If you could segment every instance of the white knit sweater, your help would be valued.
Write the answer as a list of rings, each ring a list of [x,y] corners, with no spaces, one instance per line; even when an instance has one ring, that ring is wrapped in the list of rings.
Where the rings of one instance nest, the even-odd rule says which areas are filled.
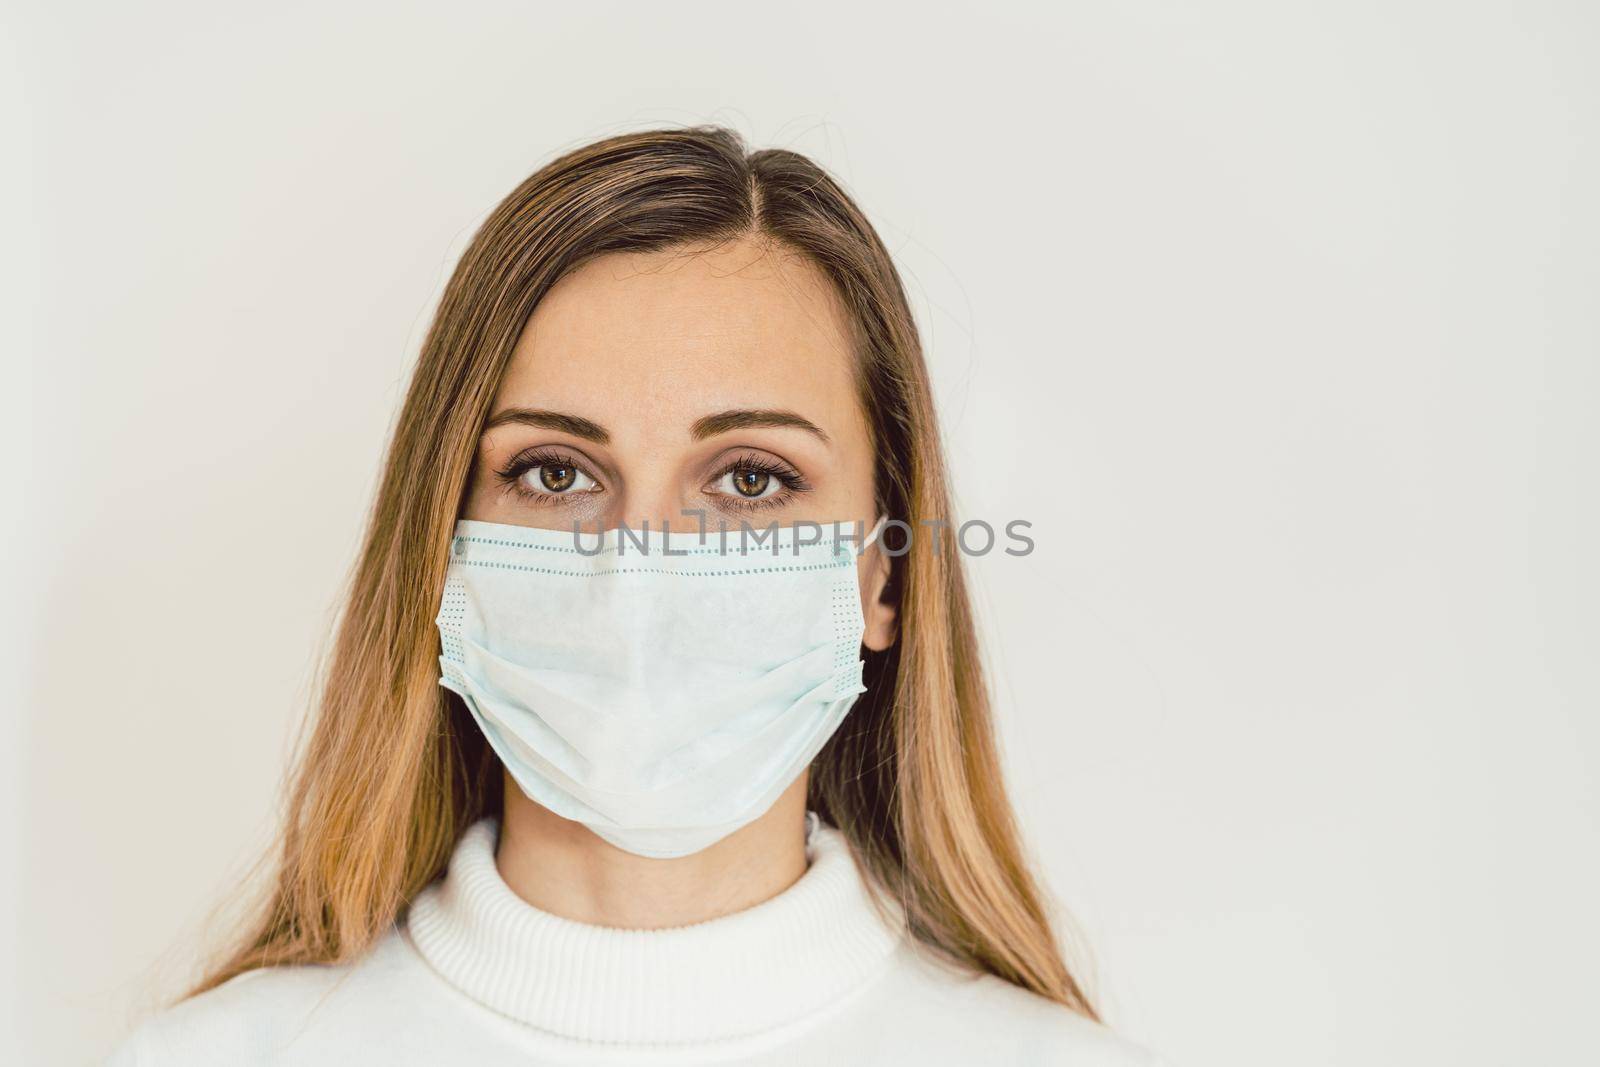
[[[936,963],[876,911],[840,832],[823,825],[807,841],[809,868],[794,885],[770,900],[738,913],[682,928],[647,931],[613,929],[577,923],[536,909],[517,897],[500,877],[494,859],[497,824],[485,819],[463,835],[444,879],[417,897],[407,919],[362,960],[342,966],[299,966],[249,972],[145,1022],[112,1057],[113,1067],[294,1064],[309,1067],[584,1064],[1067,1064],[1085,1067],[1154,1067],[1154,1058],[1078,1015],[993,977],[968,975]]]

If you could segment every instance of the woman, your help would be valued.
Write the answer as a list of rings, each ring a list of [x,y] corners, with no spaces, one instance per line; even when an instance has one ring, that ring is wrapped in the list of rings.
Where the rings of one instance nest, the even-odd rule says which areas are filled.
[[[734,133],[708,128],[615,136],[562,157],[531,176],[494,211],[466,251],[444,294],[403,406],[333,652],[319,713],[294,780],[271,899],[240,945],[182,1003],[143,1026],[120,1051],[117,1063],[229,1063],[888,1062],[1149,1063],[1147,1055],[1108,1033],[1059,951],[1003,793],[958,554],[937,522],[950,515],[929,383],[902,286],[883,244],[846,194],[809,160],[788,151],[747,152]]]

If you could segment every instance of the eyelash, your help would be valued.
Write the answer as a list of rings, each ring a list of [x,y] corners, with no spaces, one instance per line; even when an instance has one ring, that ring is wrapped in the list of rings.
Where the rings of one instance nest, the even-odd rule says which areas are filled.
[[[778,506],[788,503],[793,495],[809,491],[812,487],[799,472],[787,464],[754,454],[737,457],[721,467],[713,477],[713,482],[735,471],[752,471],[765,474],[777,480],[783,487],[783,492],[772,496],[755,499],[745,499],[721,493],[716,495],[726,498],[732,507],[749,511]]]
[[[755,471],[777,479],[784,489],[783,493],[757,499],[743,500],[725,493],[715,494],[729,501],[727,506],[750,511],[781,505],[788,502],[792,494],[810,491],[812,485],[796,470],[787,464],[754,454],[735,457],[712,476],[711,483],[736,471]],[[531,470],[545,465],[574,467],[586,474],[598,485],[600,481],[570,455],[541,445],[519,453],[495,474],[506,488],[525,500],[537,504],[553,503],[570,494],[553,494],[530,489],[521,478]]]
[[[545,493],[529,488],[522,480],[523,476],[533,469],[545,466],[573,467],[588,474],[584,465],[576,462],[570,455],[545,447],[528,448],[517,454],[502,468],[496,472],[498,478],[508,490],[525,500],[534,503],[548,503],[557,501],[566,494]]]

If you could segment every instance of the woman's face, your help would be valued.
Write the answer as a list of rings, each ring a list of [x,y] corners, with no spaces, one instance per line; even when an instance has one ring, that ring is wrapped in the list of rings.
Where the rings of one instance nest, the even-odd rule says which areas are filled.
[[[607,255],[588,262],[553,286],[531,316],[514,350],[481,438],[463,516],[469,519],[563,530],[650,526],[692,532],[700,527],[791,526],[798,522],[874,523],[874,458],[868,426],[858,398],[846,313],[827,278],[803,255],[748,239],[715,247]],[[881,601],[889,562],[876,543],[859,561],[867,647],[882,651],[894,640],[894,609]]]

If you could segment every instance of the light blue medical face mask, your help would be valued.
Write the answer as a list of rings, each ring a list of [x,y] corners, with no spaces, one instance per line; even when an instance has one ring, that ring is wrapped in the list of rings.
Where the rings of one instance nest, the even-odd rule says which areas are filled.
[[[856,561],[883,529],[886,516],[863,538],[856,523],[781,529],[758,541],[756,533],[667,534],[611,530],[599,536],[466,520],[457,523],[437,625],[442,638],[441,684],[460,695],[514,780],[532,800],[634,854],[669,858],[699,851],[764,814],[818,753],[864,689],[860,646],[864,630]]]

